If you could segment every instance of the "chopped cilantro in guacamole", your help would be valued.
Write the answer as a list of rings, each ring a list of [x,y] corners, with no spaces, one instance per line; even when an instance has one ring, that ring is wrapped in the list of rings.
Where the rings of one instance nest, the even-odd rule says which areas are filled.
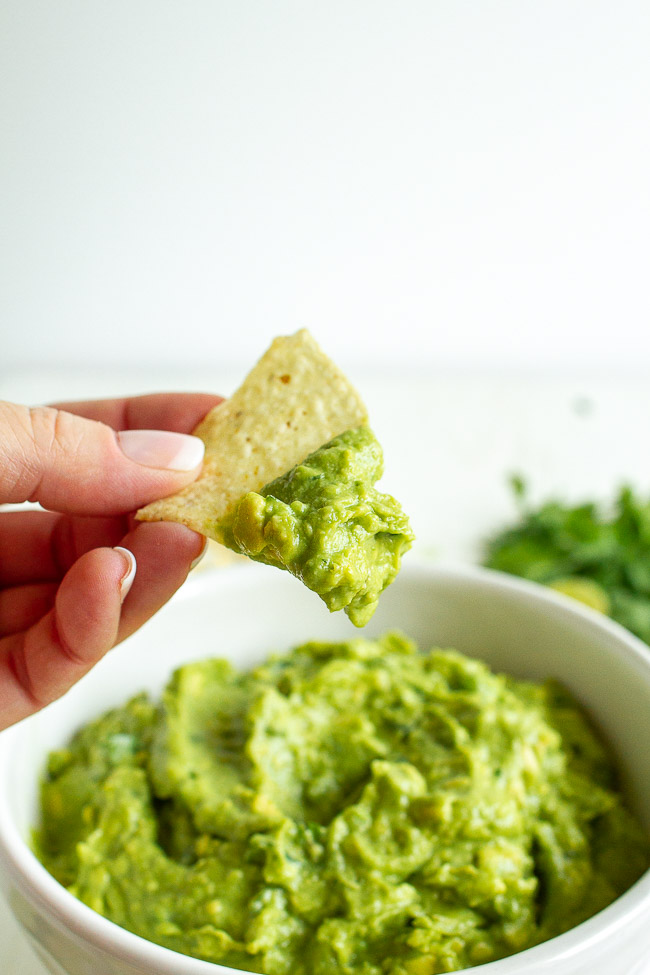
[[[487,542],[484,562],[486,566],[549,585],[609,615],[650,644],[650,501],[642,499],[629,487],[622,487],[610,508],[592,501],[572,506],[557,500],[549,500],[536,509],[527,505],[524,481],[519,477],[513,480],[513,487],[520,503],[520,517],[517,523],[497,534]]]
[[[83,902],[123,927],[179,952],[266,975],[437,975],[501,958],[554,936],[600,910],[632,884],[648,865],[648,841],[619,794],[611,758],[587,719],[566,691],[554,683],[535,685],[492,674],[484,664],[451,651],[420,652],[405,638],[392,633],[375,642],[361,639],[339,644],[309,643],[244,674],[219,659],[185,665],[174,674],[159,706],[141,695],[83,728],[67,747],[51,754],[42,793],[42,821],[35,844],[46,867]]]
[[[374,485],[384,471],[381,447],[368,427],[362,426],[345,432],[307,457],[302,463],[264,487],[260,493],[249,492],[238,504],[224,540],[227,545],[253,559],[288,570],[322,598],[331,611],[343,609],[356,626],[364,626],[375,611],[380,594],[393,580],[399,571],[402,554],[411,547],[413,536],[408,519],[395,499],[376,490]]]

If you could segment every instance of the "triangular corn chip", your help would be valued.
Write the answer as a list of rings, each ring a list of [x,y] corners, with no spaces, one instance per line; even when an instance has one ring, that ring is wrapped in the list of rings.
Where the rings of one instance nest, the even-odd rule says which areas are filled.
[[[136,517],[141,520],[179,522],[210,538],[222,542],[224,525],[228,525],[238,501],[250,491],[258,492],[267,484],[287,472],[324,444],[345,431],[367,423],[367,412],[358,394],[340,370],[322,351],[306,329],[292,335],[276,339],[231,398],[216,406],[193,431],[206,445],[203,469],[197,480],[176,494],[150,504],[138,511]]]

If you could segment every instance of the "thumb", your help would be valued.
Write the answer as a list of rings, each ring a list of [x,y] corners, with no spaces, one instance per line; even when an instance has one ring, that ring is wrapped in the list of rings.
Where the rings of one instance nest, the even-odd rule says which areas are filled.
[[[0,502],[38,501],[46,508],[70,514],[111,515],[130,511],[153,500],[174,493],[196,478],[204,453],[203,441],[193,436],[169,431],[135,430],[116,432],[105,424],[50,407],[29,408],[0,401]]]

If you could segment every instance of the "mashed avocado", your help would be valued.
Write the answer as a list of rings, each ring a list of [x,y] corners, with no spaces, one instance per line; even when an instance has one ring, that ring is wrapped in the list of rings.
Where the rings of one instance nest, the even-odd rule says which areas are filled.
[[[355,626],[364,626],[375,611],[380,594],[398,574],[402,554],[411,547],[413,536],[408,520],[395,498],[379,492],[373,486],[384,470],[381,447],[367,426],[345,432],[313,453],[289,472],[265,486],[260,493],[248,492],[238,504],[224,538],[225,544],[257,561],[287,569],[321,597],[331,611],[343,608]]]
[[[575,701],[556,683],[535,685],[492,674],[485,665],[448,650],[420,653],[402,636],[390,634],[375,642],[361,639],[339,644],[308,643],[245,674],[220,659],[194,663],[177,670],[158,705],[141,695],[82,729],[67,748],[51,754],[42,793],[42,823],[35,842],[41,859],[54,876],[90,907],[135,933],[185,954],[268,975],[435,975],[500,958],[554,936],[599,911],[634,882],[648,865],[648,841],[621,799],[609,756]]]

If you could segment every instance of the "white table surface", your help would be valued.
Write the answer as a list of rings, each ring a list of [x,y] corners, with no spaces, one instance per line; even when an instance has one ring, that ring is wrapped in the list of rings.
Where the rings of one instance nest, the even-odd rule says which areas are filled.
[[[435,373],[386,374],[353,375],[368,405],[372,423],[384,447],[386,461],[383,487],[400,498],[413,519],[419,554],[454,562],[477,561],[482,537],[514,516],[514,506],[506,483],[509,473],[521,472],[529,482],[533,499],[542,499],[553,493],[571,499],[611,497],[616,487],[626,481],[650,495],[650,383],[644,375],[578,375]],[[133,369],[110,379],[99,371],[86,370],[75,374],[48,371],[3,375],[0,366],[0,398],[29,403],[167,389],[207,389],[229,394],[241,376],[204,369],[177,374]],[[5,904],[0,902],[0,975],[43,975],[43,970],[20,933]]]

